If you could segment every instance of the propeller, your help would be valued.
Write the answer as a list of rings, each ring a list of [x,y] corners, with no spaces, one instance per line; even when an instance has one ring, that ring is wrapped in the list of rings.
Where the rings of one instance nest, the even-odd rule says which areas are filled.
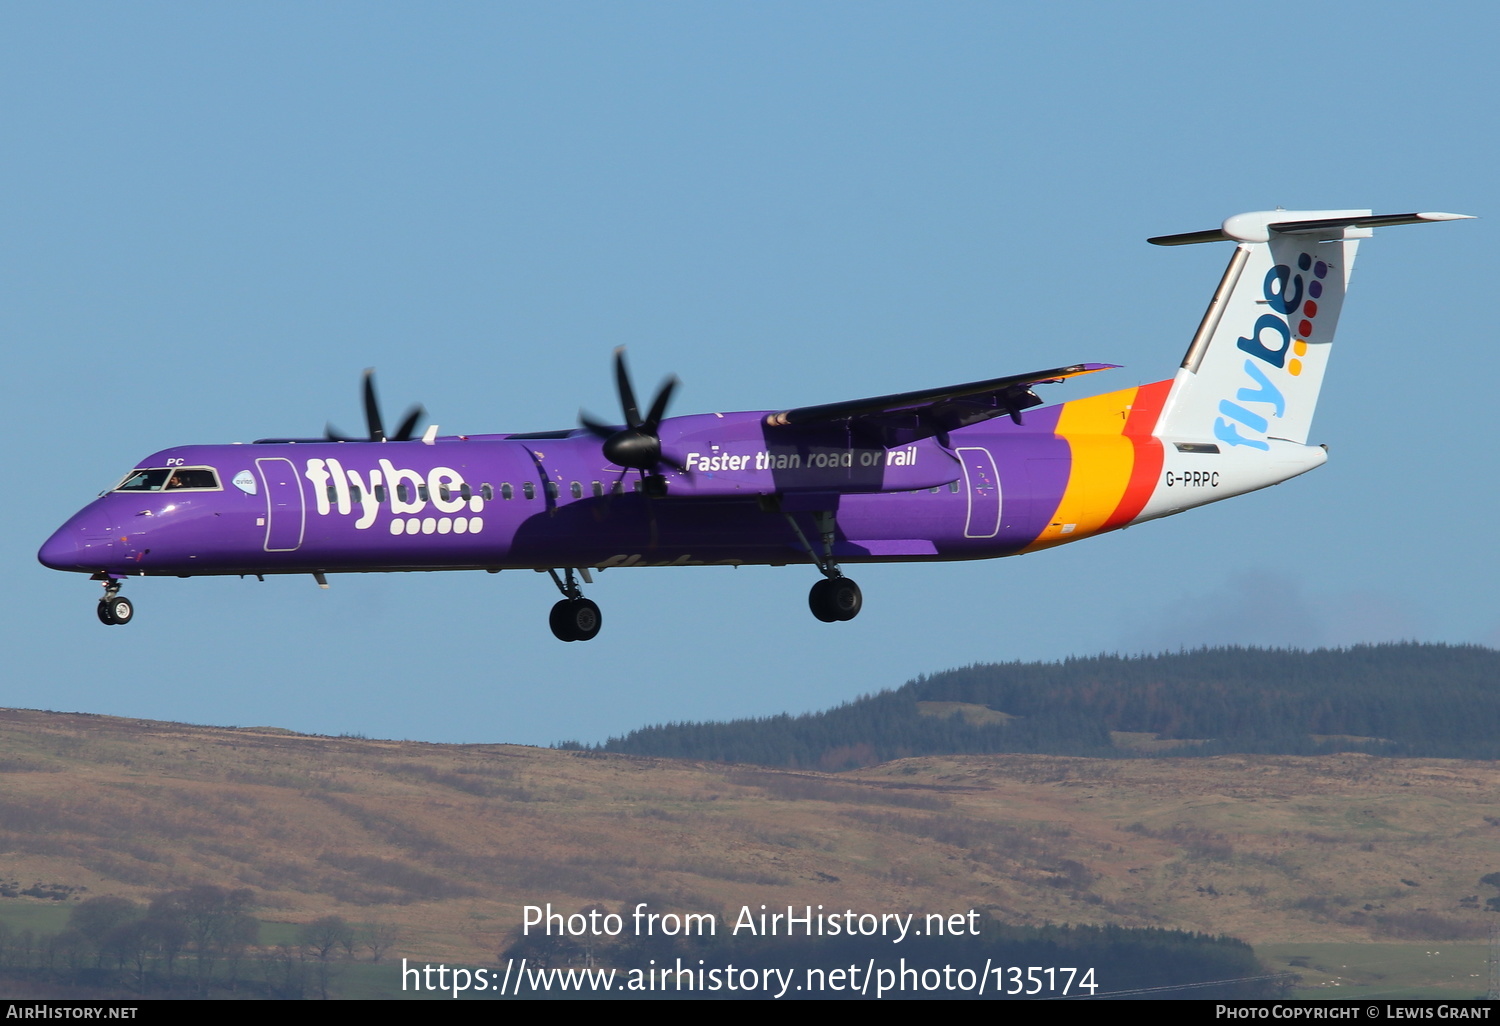
[[[680,470],[686,470],[677,461],[663,454],[658,430],[673,392],[679,383],[675,376],[668,377],[659,388],[645,417],[641,417],[626,366],[623,346],[614,350],[616,384],[625,421],[623,428],[597,422],[580,412],[580,422],[588,430],[603,441],[603,454],[615,465],[640,471],[644,475],[653,473],[663,463]]]
[[[419,403],[409,409],[395,432],[389,436],[385,433],[374,386],[374,368],[367,368],[363,375],[363,402],[368,432],[367,438],[354,438],[341,435],[330,422],[325,429],[325,440],[342,442],[359,441],[381,442],[386,441],[407,441],[413,437],[418,423],[425,415],[425,410]]]

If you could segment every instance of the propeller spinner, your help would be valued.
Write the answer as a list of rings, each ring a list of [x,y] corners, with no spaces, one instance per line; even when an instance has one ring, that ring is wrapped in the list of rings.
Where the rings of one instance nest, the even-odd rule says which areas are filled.
[[[685,469],[677,461],[663,455],[658,431],[672,394],[679,382],[675,376],[668,377],[659,388],[645,417],[641,417],[624,359],[624,347],[614,349],[616,384],[625,421],[623,428],[600,423],[581,413],[580,422],[589,431],[603,440],[603,453],[615,465],[651,474],[663,463],[681,470]]]

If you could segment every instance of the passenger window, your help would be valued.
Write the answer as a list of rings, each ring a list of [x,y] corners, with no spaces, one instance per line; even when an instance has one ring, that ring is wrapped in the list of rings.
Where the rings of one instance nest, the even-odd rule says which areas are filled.
[[[402,482],[397,485],[396,492],[398,498],[403,502],[410,502],[410,490],[408,484]]]
[[[362,500],[362,492],[360,487],[356,485],[350,485],[351,494],[351,498],[354,503],[360,503]]]
[[[490,484],[484,483],[481,487],[481,495],[484,500],[489,501],[493,500],[493,490]],[[502,485],[502,489],[506,491],[505,498],[510,498],[510,494],[508,493],[509,485]]]
[[[600,481],[592,481],[592,494],[596,497],[602,497],[604,493],[604,489]]]
[[[546,493],[549,498],[555,499],[558,497],[559,493],[558,485],[554,482],[549,480],[545,483]]]
[[[444,484],[439,487],[439,496],[442,501],[446,502],[451,500],[451,490],[448,485]]]
[[[509,500],[513,498],[513,487],[508,483],[502,483],[501,488],[502,499]]]
[[[533,483],[528,481],[523,483],[522,488],[524,498],[530,500],[535,498],[535,488]]]
[[[332,503],[337,501],[337,488],[333,485],[328,485],[326,489],[328,502]]]
[[[374,487],[374,493],[378,503],[384,503],[386,500],[386,487],[383,483]]]
[[[472,498],[472,490],[470,484],[465,483],[460,486],[460,496],[463,500],[467,501]]]
[[[424,502],[429,501],[430,497],[428,487],[424,484],[419,484],[417,487],[417,493],[420,500]]]
[[[953,493],[956,493],[960,491],[960,485],[958,481],[950,482],[949,491]]]
[[[580,482],[575,481],[570,484],[570,491],[573,498],[577,499],[582,497],[582,486]]]

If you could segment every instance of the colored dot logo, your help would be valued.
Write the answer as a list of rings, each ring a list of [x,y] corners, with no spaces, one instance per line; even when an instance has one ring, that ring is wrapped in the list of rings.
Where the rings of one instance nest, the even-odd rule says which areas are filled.
[[[448,534],[480,533],[483,529],[483,519],[477,516],[469,517],[433,517],[404,519],[400,518],[393,519],[390,524],[391,535]]]
[[[1314,262],[1310,254],[1302,253],[1297,260],[1298,269],[1305,271],[1311,270],[1315,279],[1309,284],[1307,292],[1309,297],[1303,304],[1301,310],[1302,318],[1297,325],[1297,337],[1293,343],[1294,357],[1287,362],[1287,370],[1293,377],[1301,374],[1303,367],[1301,357],[1306,355],[1308,347],[1307,341],[1314,333],[1314,320],[1318,313],[1318,301],[1323,295],[1323,282],[1329,270],[1329,265],[1321,260]]]

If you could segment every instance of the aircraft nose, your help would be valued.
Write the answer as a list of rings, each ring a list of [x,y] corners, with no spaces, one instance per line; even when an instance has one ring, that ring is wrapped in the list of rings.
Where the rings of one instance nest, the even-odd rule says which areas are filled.
[[[73,520],[52,534],[38,552],[38,560],[47,567],[60,570],[97,570],[103,567],[109,544],[104,532],[97,530],[92,531]]]

